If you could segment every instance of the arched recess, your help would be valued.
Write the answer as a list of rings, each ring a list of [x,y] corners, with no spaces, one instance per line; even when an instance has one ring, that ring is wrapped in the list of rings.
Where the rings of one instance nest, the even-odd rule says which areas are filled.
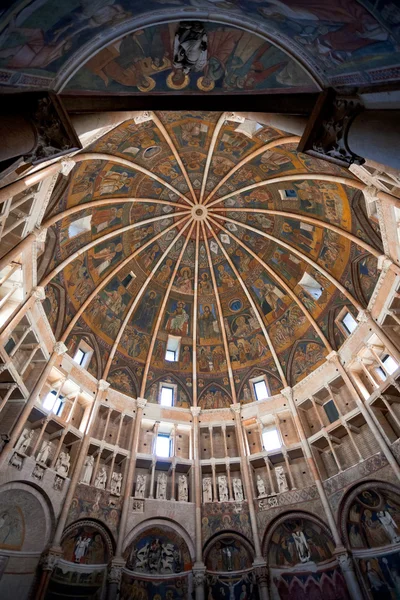
[[[37,486],[21,481],[14,481],[0,486],[0,547],[3,551],[12,550],[25,551],[40,554],[49,542],[55,522],[55,516],[51,501],[45,492]]]
[[[81,339],[87,342],[92,349],[93,347],[94,355],[91,359],[87,369],[92,375],[98,379],[102,378],[101,377],[103,367],[101,350],[98,343],[96,336],[92,333],[79,328],[72,329],[73,330],[68,338],[68,352],[73,357],[79,345],[79,340]],[[56,339],[60,339],[57,336]]]
[[[203,409],[208,409],[229,408],[233,401],[230,394],[221,386],[217,383],[213,383],[215,382],[209,384],[204,388],[199,396],[198,402],[198,406]]]
[[[156,378],[150,382],[146,390],[145,396],[149,403],[158,403],[160,395],[160,384],[165,383],[175,386],[174,403],[174,407],[189,408],[192,403],[192,394],[188,388],[177,375],[171,372],[166,372],[166,373]]]
[[[76,564],[107,565],[114,555],[115,541],[109,529],[102,523],[93,519],[82,519],[72,523],[66,527],[63,533],[61,544],[63,552],[63,559]]]
[[[317,368],[322,364],[325,359],[326,353],[325,347],[321,343],[314,339],[302,339],[295,342],[290,353],[287,364],[287,376],[290,386],[293,386],[306,376],[309,374],[308,366],[312,370]],[[299,365],[296,371],[297,363]]]
[[[252,568],[252,564],[254,559],[254,548],[251,542],[243,535],[236,532],[225,531],[219,532],[210,538],[206,543],[203,549],[203,560],[208,571],[218,572],[241,571]],[[229,548],[229,552],[225,551]]]
[[[395,595],[398,596],[400,577],[400,488],[392,484],[376,480],[369,480],[355,485],[349,490],[343,499],[339,509],[339,521],[343,538],[350,549],[358,572],[359,578],[364,588],[365,596],[369,598],[390,598],[392,590],[396,590]]]
[[[54,334],[55,339],[58,340],[62,331],[64,323],[66,310],[66,295],[64,287],[52,281],[46,288],[46,297],[42,304],[48,320]]]
[[[308,597],[331,598],[336,597],[345,599],[349,598],[345,583],[334,554],[335,546],[331,532],[325,524],[313,515],[306,512],[289,512],[277,517],[271,524],[264,535],[263,552],[270,569],[270,583],[273,597],[283,600],[287,598]],[[335,592],[337,588],[342,591],[342,595],[335,596]]]
[[[378,262],[376,258],[369,254],[363,253],[354,260],[351,265],[351,271],[354,288],[358,299],[365,306],[367,306],[375,288],[379,275],[377,267]]]
[[[127,562],[127,568],[135,572],[151,574],[157,576],[190,571],[195,559],[195,548],[191,537],[184,527],[171,519],[162,518],[144,520],[134,527],[125,538],[124,545],[124,551],[123,555]],[[157,545],[157,554],[161,556],[159,561],[155,564],[156,556],[152,554],[152,545],[157,539],[162,548]],[[161,558],[164,557],[164,563]]]
[[[131,397],[136,398],[138,394],[138,389],[139,389],[137,380],[133,372],[130,367],[125,365],[121,365],[116,367],[111,370],[106,380],[110,383],[111,387]]]
[[[356,319],[357,315],[353,306],[349,303],[345,302],[341,302],[334,306],[328,313],[328,338],[332,346],[337,351],[345,340],[345,336],[336,324],[335,321],[343,308],[346,308]]]
[[[249,371],[247,375],[243,377],[238,390],[238,398],[241,404],[245,404],[253,401],[249,386],[249,381],[254,378],[264,375],[266,376],[268,383],[269,390],[271,395],[279,393],[284,386],[281,380],[277,374],[268,369],[255,367],[252,367]]]

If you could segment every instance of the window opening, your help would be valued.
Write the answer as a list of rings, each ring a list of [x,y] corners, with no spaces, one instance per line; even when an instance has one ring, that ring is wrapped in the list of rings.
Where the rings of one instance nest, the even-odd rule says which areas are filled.
[[[347,312],[343,318],[342,323],[346,331],[350,334],[357,328],[358,324],[356,320],[350,312]]]
[[[318,300],[322,294],[323,290],[321,286],[312,276],[305,272],[299,282],[299,284],[313,299]]]
[[[179,358],[179,351],[181,338],[179,337],[169,335],[166,348],[165,360],[172,362],[177,362]]]
[[[164,458],[170,457],[171,445],[171,440],[169,436],[170,435],[163,434],[159,434],[157,435],[156,446],[156,455],[162,457],[166,457]]]
[[[162,385],[161,390],[161,394],[160,403],[162,406],[166,406],[168,407],[173,406],[173,399],[174,393],[173,388],[166,386]]]
[[[386,355],[382,360],[382,362],[386,370],[389,375],[393,374],[398,368],[399,365],[396,362],[390,355]]]
[[[262,434],[263,444],[266,451],[270,451],[281,448],[282,445],[279,433],[276,428],[271,428],[273,429],[264,430]]]
[[[333,400],[332,399],[324,403],[323,407],[330,423],[332,423],[339,419],[339,413]]]
[[[92,215],[89,215],[76,220],[69,225],[68,232],[69,238],[71,238],[91,230],[91,221]]]
[[[254,392],[257,400],[261,400],[265,399],[269,397],[269,395],[267,387],[265,380],[260,380],[262,381],[254,382],[253,384]]]
[[[63,403],[64,397],[59,395],[57,399],[57,391],[53,390],[48,393],[45,399],[44,398],[43,406],[46,410],[51,411],[58,416],[60,415],[64,402]]]
[[[81,366],[82,366],[85,359],[87,353],[85,352],[80,348],[78,348],[73,360],[78,364]]]

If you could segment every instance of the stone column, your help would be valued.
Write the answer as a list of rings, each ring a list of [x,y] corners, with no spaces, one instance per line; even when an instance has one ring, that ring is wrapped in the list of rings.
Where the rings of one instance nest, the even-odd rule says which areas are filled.
[[[269,600],[268,581],[268,570],[265,561],[261,564],[257,564],[254,560],[254,568],[253,572],[254,572],[259,591],[260,598],[264,600]]]
[[[231,409],[234,414],[241,462],[241,472],[243,480],[245,495],[247,499],[249,508],[250,520],[252,530],[255,553],[254,565],[258,567],[265,567],[266,565],[265,561],[262,555],[261,547],[256,516],[254,505],[254,491],[252,486],[248,460],[245,451],[244,435],[240,416],[241,408],[240,404],[231,404]],[[266,587],[259,587],[260,600],[268,600],[268,591]]]
[[[152,499],[154,498],[154,486],[155,474],[156,460],[157,459],[153,458],[151,466],[151,474],[150,481],[149,498]]]
[[[67,351],[67,347],[61,342],[57,342],[54,346],[53,352],[36,383],[12,431],[9,442],[4,448],[0,456],[0,469],[2,469],[8,460],[26,424],[26,422],[30,415],[31,411],[45,384],[58,357]]]
[[[337,559],[348,588],[349,594],[352,600],[363,600],[364,596],[360,587],[354,567],[354,564],[352,558],[349,553],[345,552],[336,554]]]
[[[195,600],[205,600],[205,573],[206,569],[205,569],[204,564],[202,567],[198,566],[194,566],[192,570],[193,574],[193,583],[195,594]]]
[[[39,583],[35,593],[36,600],[44,600],[49,582],[50,582],[51,575],[57,563],[62,556],[61,548],[57,549],[58,550],[53,549],[47,550],[43,553],[40,559],[39,566],[41,570],[41,575]]]
[[[91,408],[91,413],[87,424],[85,433],[79,451],[77,459],[68,489],[58,521],[52,544],[52,548],[57,550],[60,545],[62,535],[64,530],[68,515],[69,509],[75,493],[76,487],[79,482],[90,443],[91,434],[93,429],[100,404],[106,394],[110,384],[103,380],[99,380],[97,392]]]
[[[193,454],[195,487],[194,496],[196,516],[195,517],[195,548],[196,552],[195,561],[193,568],[193,578],[196,600],[204,600],[205,596],[204,586],[205,580],[205,567],[203,562],[202,547],[202,516],[201,512],[202,506],[202,485],[201,468],[199,454],[199,416],[201,412],[201,407],[191,407],[191,411],[193,418]]]
[[[171,466],[171,501],[175,501],[176,500],[175,495],[175,482],[176,468],[175,461]]]
[[[216,471],[214,460],[215,459],[212,459],[211,466],[212,471],[212,475],[213,493],[214,501],[218,501],[219,496],[218,495],[217,490]]]
[[[120,585],[122,576],[122,569],[125,565],[125,560],[116,558],[114,558],[111,563],[108,569],[107,578],[107,600],[117,600]]]
[[[126,528],[131,495],[132,494],[133,484],[136,466],[136,459],[141,423],[142,422],[143,410],[146,406],[147,400],[143,398],[137,398],[136,403],[136,418],[134,422],[134,426],[131,444],[129,462],[127,471],[126,480],[122,502],[122,510],[115,558],[122,558],[123,543],[126,533]]]
[[[360,411],[384,454],[398,479],[400,479],[400,468],[389,446],[385,440],[379,427],[371,414],[371,407],[363,402],[340,360],[338,353],[334,351],[327,356],[327,360],[333,362],[356,403]]]
[[[302,446],[304,455],[308,464],[309,469],[318,491],[327,519],[330,528],[333,536],[336,547],[342,549],[343,546],[339,532],[336,525],[335,519],[330,506],[313,456],[302,423],[301,423],[293,397],[293,393],[292,388],[288,387],[280,391],[287,400]]]
[[[233,496],[232,483],[230,469],[230,463],[228,462],[226,462],[226,466],[227,478],[229,494],[229,500],[232,501],[234,500]]]

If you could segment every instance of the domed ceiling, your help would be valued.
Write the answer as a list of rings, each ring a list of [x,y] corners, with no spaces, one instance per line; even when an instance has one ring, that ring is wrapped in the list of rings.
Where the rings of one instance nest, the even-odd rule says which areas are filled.
[[[68,213],[48,230],[48,248],[52,249],[51,259],[46,255],[40,269],[47,274],[45,310],[58,340],[64,331],[72,356],[81,338],[96,350],[88,370],[97,377],[106,377],[113,387],[127,394],[156,401],[156,382],[169,380],[178,386],[177,406],[187,407],[194,396],[203,408],[228,407],[234,395],[241,402],[252,401],[247,379],[266,373],[272,394],[299,381],[322,363],[330,347],[337,348],[345,339],[334,321],[345,305],[356,315],[358,307],[368,303],[378,276],[376,258],[337,230],[336,226],[379,249],[379,237],[369,224],[360,192],[329,179],[331,175],[352,175],[333,165],[296,152],[296,137],[249,121],[238,123],[233,114],[162,112],[126,122],[96,142],[76,165],[63,192],[54,197],[46,219],[68,209]],[[176,362],[164,360],[169,336],[181,338]],[[313,180],[312,173],[326,174],[325,181]],[[319,291],[315,294],[311,288],[316,284]]]

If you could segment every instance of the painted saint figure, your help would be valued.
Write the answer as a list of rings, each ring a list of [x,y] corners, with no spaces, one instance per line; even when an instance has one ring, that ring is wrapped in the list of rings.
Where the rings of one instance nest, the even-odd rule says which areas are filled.
[[[398,533],[398,527],[392,516],[389,511],[386,510],[382,511],[378,511],[377,516],[380,522],[384,528],[390,540],[390,544],[395,544],[400,541],[400,537]]]
[[[304,534],[302,530],[298,529],[292,533],[292,535],[299,558],[302,563],[305,563],[309,561],[311,556],[310,550],[306,539]]]

